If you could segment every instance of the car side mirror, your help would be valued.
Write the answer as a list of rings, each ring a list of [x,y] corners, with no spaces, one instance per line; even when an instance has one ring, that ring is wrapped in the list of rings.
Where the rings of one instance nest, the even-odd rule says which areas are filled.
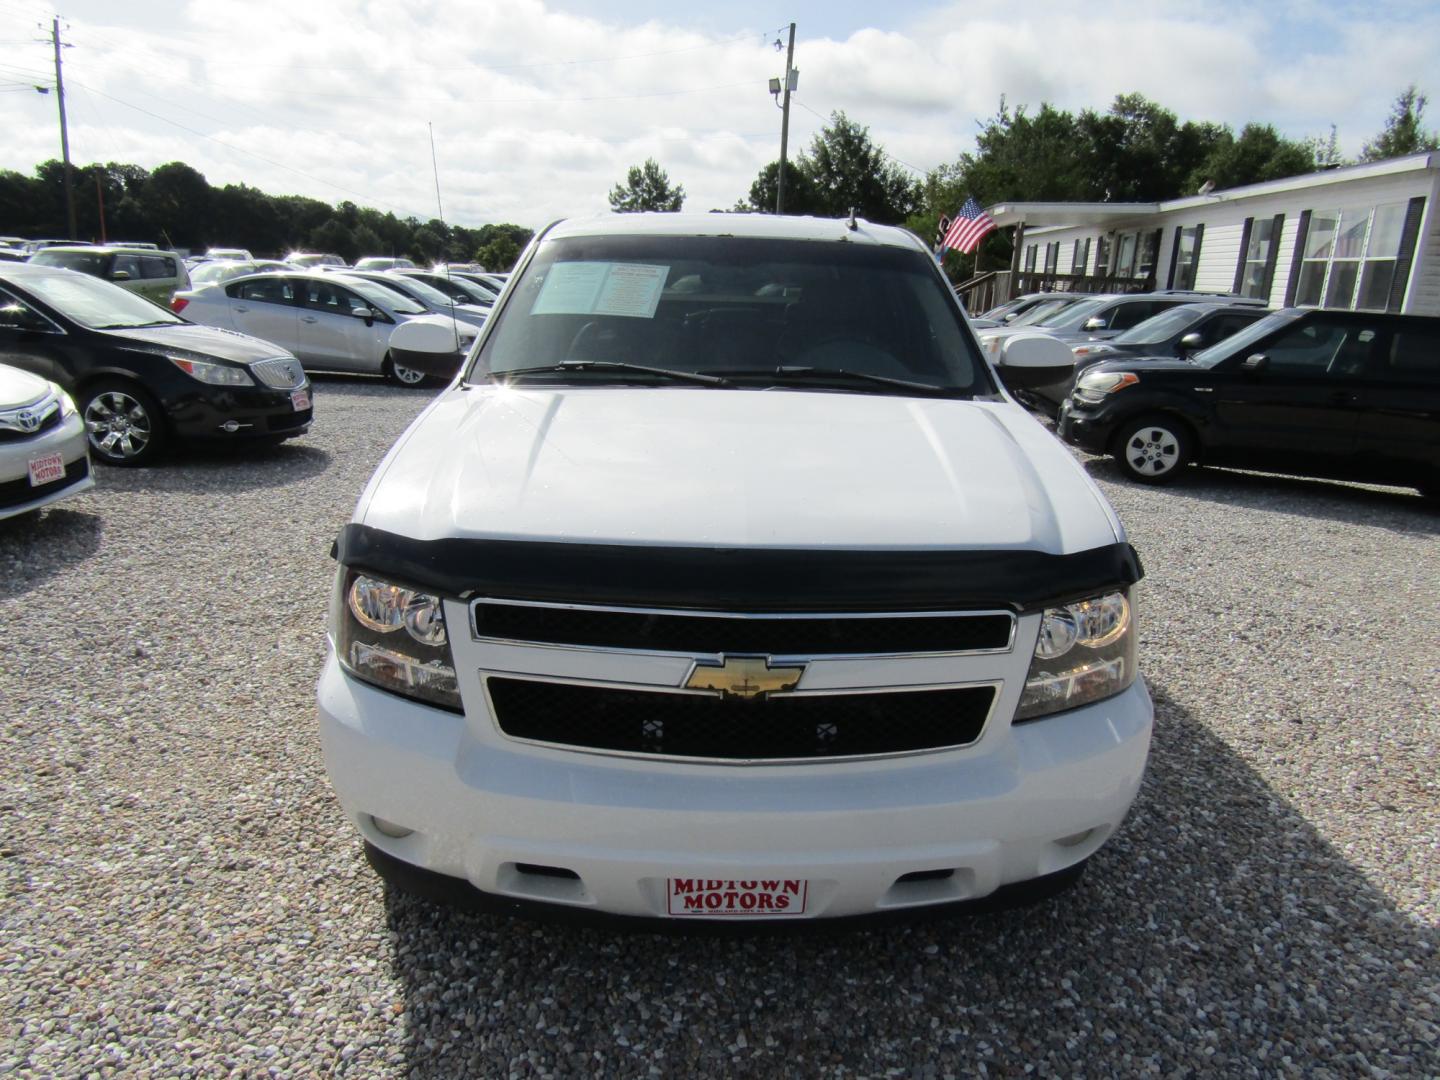
[[[1083,323],[1082,329],[1089,331],[1093,331],[1106,329],[1107,323],[1104,317],[1100,316],[1093,316]]]
[[[131,276],[129,272],[125,270],[113,270],[109,276],[111,281],[120,282],[131,280]]]
[[[1072,378],[1075,368],[1074,356],[1069,346],[1054,337],[1038,334],[1017,334],[1005,340],[996,367],[1002,381],[1009,390],[1027,390],[1059,383],[1067,383]]]
[[[1190,332],[1181,337],[1178,342],[1178,347],[1183,353],[1201,348],[1204,344],[1203,336],[1197,332]]]
[[[367,326],[372,326],[375,321],[377,313],[372,309],[367,307],[352,309],[353,316],[364,320]]]
[[[0,306],[0,328],[13,329],[30,329],[26,309],[18,304]]]
[[[1018,314],[1015,312],[1010,312],[1002,316],[1002,321],[1005,323],[1009,323],[1018,318]]]
[[[473,341],[473,329],[446,316],[431,315],[412,318],[401,322],[390,335],[389,350],[394,361],[406,367],[422,371],[428,375],[451,379],[459,369],[468,350],[468,342],[461,336],[468,333]]]
[[[1251,374],[1260,374],[1268,368],[1269,362],[1268,356],[1264,354],[1253,354],[1246,358],[1242,365],[1242,370]]]

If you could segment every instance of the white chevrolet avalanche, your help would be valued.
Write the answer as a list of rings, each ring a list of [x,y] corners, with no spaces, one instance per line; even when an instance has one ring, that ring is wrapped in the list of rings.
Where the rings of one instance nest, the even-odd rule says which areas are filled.
[[[1113,510],[1070,454],[1002,389],[1054,382],[1070,351],[1047,338],[1015,337],[992,369],[932,257],[911,233],[867,223],[763,216],[659,214],[558,222],[537,236],[457,376],[388,452],[339,538],[329,655],[318,689],[320,727],[330,779],[375,868],[396,886],[512,912],[558,911],[659,920],[801,920],[1027,902],[1060,891],[1119,827],[1143,778],[1153,709],[1137,670],[1134,593],[1142,569]],[[432,344],[399,328],[391,347],[422,368]],[[455,370],[454,339],[435,340],[436,369]]]

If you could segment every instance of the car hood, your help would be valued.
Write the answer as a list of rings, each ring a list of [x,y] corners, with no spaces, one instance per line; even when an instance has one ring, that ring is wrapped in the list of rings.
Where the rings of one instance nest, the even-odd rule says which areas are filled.
[[[51,391],[51,384],[46,380],[29,372],[5,365],[0,364],[0,410],[8,410],[36,403]]]
[[[1111,370],[1118,371],[1141,369],[1148,371],[1174,371],[1185,372],[1193,376],[1204,373],[1207,369],[1174,356],[1156,355],[1142,355],[1118,356],[1108,355],[1100,362],[1088,368],[1090,372]]]
[[[389,455],[362,498],[357,522],[417,539],[472,538],[674,546],[875,549],[1031,549],[1059,555],[1113,543],[1122,538],[1118,522],[1084,471],[1057,440],[1016,404],[809,391],[613,387],[551,388],[482,386],[447,390],[421,415]]]
[[[284,348],[252,336],[221,328],[191,324],[177,324],[161,326],[104,331],[112,336],[125,339],[139,345],[181,350],[242,363],[249,363],[264,359],[290,355]]]

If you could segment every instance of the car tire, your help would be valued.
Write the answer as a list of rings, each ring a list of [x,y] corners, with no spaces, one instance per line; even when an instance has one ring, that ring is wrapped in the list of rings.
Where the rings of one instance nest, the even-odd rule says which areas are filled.
[[[1173,482],[1192,459],[1191,438],[1188,429],[1178,420],[1161,415],[1150,415],[1127,423],[1118,431],[1110,451],[1126,477],[1141,483],[1157,485]]]
[[[388,354],[384,360],[383,371],[386,378],[393,382],[406,387],[420,387],[427,384],[429,377],[424,372],[398,364]]]
[[[99,461],[119,467],[139,467],[151,464],[160,454],[168,439],[164,415],[158,403],[146,390],[130,380],[113,378],[99,380],[83,387],[77,403],[86,429],[91,454]]]

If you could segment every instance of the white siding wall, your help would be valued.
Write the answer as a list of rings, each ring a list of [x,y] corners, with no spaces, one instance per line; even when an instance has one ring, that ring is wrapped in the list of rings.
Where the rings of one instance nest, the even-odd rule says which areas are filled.
[[[1240,253],[1240,245],[1244,217],[1240,221],[1222,225],[1207,223],[1201,239],[1200,259],[1194,287],[1197,291],[1227,293],[1233,290],[1235,273]],[[1166,232],[1173,234],[1173,227]]]

